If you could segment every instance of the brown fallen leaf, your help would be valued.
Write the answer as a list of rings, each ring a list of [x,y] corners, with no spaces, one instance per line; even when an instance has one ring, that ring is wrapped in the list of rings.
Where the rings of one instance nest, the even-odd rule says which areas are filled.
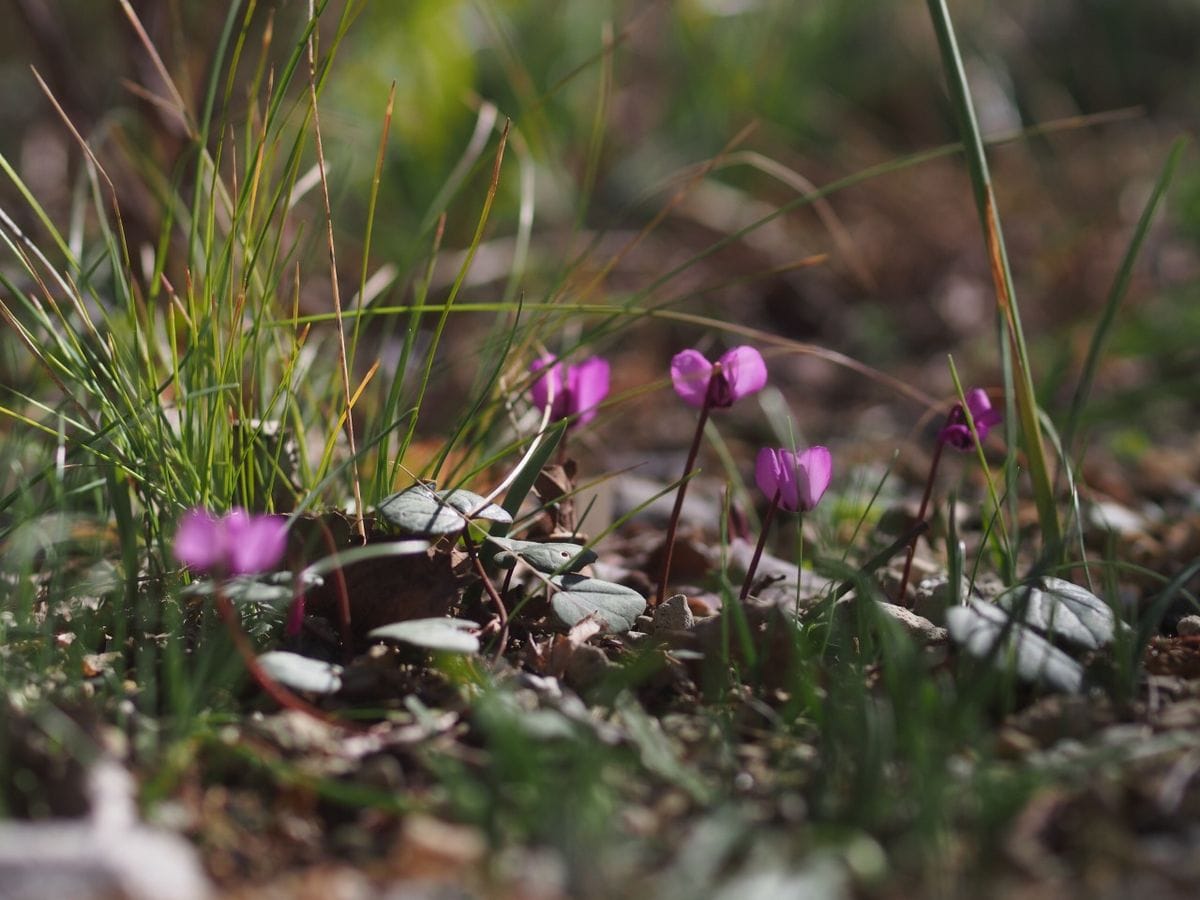
[[[338,622],[341,591],[345,590],[349,602],[352,628],[356,638],[363,638],[371,629],[398,621],[446,615],[457,594],[456,558],[449,549],[434,546],[424,553],[382,557],[358,561],[325,575],[323,584],[308,591],[305,597],[306,612]],[[339,512],[318,517],[302,519],[294,528],[292,543],[305,548],[304,557],[310,561],[330,554],[330,544],[339,551],[363,546],[352,521]],[[390,542],[398,539],[368,519],[366,523],[368,545]]]
[[[535,481],[533,493],[543,505],[544,515],[534,533],[550,539],[572,538],[576,535],[577,521],[574,501],[571,496],[575,488],[576,463],[568,458],[562,465],[551,464],[544,467]]]
[[[603,624],[592,614],[578,621],[565,635],[557,635],[553,640],[544,662],[544,673],[556,677],[562,677],[566,671],[573,655],[577,649],[603,630]]]

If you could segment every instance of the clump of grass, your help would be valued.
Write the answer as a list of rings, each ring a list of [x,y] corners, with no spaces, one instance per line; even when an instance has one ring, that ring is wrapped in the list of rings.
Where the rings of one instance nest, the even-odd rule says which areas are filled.
[[[545,398],[537,412],[523,398],[551,338],[561,358],[602,351],[650,320],[752,340],[778,355],[808,353],[875,379],[931,407],[925,392],[834,351],[679,309],[686,296],[660,298],[671,280],[792,209],[816,204],[843,245],[846,237],[826,201],[834,192],[931,156],[895,161],[817,189],[789,170],[730,145],[705,165],[683,173],[656,217],[603,262],[586,251],[552,268],[543,301],[523,298],[534,212],[535,115],[513,122],[481,102],[472,139],[413,235],[405,270],[370,269],[395,93],[381,99],[373,185],[357,233],[340,222],[322,93],[358,6],[314,3],[289,38],[268,29],[254,54],[254,4],[230,6],[200,110],[185,100],[127,2],[121,6],[164,84],[160,104],[183,124],[191,159],[174,185],[131,147],[158,200],[163,231],[146,256],[126,243],[119,186],[82,135],[78,219],[59,229],[9,162],[0,165],[42,233],[33,237],[0,209],[0,235],[15,267],[0,272],[0,313],[24,356],[29,384],[5,396],[5,572],[0,620],[1,685],[19,716],[69,701],[89,703],[130,732],[153,799],[164,798],[205,753],[242,755],[276,781],[349,808],[393,815],[432,810],[477,825],[494,846],[554,847],[568,864],[570,887],[584,893],[627,852],[649,867],[648,847],[672,854],[726,811],[740,832],[723,843],[712,874],[735,869],[755,834],[791,829],[795,841],[771,863],[787,869],[831,846],[864,884],[905,866],[932,873],[949,850],[969,867],[1042,782],[1043,774],[999,757],[992,739],[995,723],[1027,697],[1008,667],[956,667],[944,645],[915,642],[883,609],[876,575],[917,533],[873,555],[856,544],[875,499],[848,524],[836,513],[795,527],[796,610],[790,615],[749,601],[775,507],[811,512],[829,480],[828,453],[819,467],[787,448],[772,453],[768,516],[740,597],[723,566],[711,586],[723,603],[714,639],[697,651],[657,635],[604,642],[620,666],[598,649],[595,618],[582,615],[565,634],[543,635],[533,612],[574,576],[569,566],[527,573],[531,587],[510,605],[511,576],[497,583],[492,544],[575,495],[550,496],[538,477],[565,460],[566,429],[598,412]],[[180,514],[194,507],[288,513],[293,524],[328,507],[348,511],[362,543],[369,537],[365,512],[411,481],[431,497],[490,479],[493,487],[436,548],[469,556],[474,583],[454,599],[460,613],[486,593],[500,617],[482,628],[496,659],[392,655],[392,676],[413,688],[361,708],[348,701],[332,724],[351,731],[360,719],[421,733],[410,782],[400,791],[359,777],[311,777],[277,755],[222,744],[221,725],[241,725],[252,700],[207,603],[189,597],[169,551]],[[1060,439],[1039,403],[979,129],[946,5],[929,2],[995,281],[1008,444],[999,489],[980,449],[990,496],[985,537],[1007,582],[1093,561],[1071,555],[1077,528],[1078,420],[1133,263],[1182,150],[1174,148],[1121,265]],[[712,172],[741,164],[781,177],[799,196],[626,294],[603,295],[604,277]],[[516,158],[517,244],[499,301],[464,296]],[[733,482],[742,462],[705,426],[720,389],[721,366],[706,376],[699,423],[671,522],[657,600],[665,598],[682,495],[706,441],[724,452]],[[1133,696],[1142,653],[1167,606],[1181,596],[1195,566],[1169,583],[1118,657],[1115,697]],[[567,697],[546,684],[587,646],[600,673]],[[1018,531],[1019,461],[1029,473],[1042,537],[1036,546]],[[962,575],[986,565],[984,548],[969,567],[951,513],[946,558],[956,604]],[[439,378],[467,367],[473,375],[459,410],[434,410]],[[576,228],[582,228],[602,148],[599,120],[587,148]],[[432,286],[449,227],[467,235],[446,291]],[[302,563],[328,574],[387,553],[367,546],[320,565],[305,546]],[[468,362],[451,339],[459,315],[484,324]],[[834,579],[813,597],[801,597],[805,559]],[[327,278],[331,312],[307,312],[300,298]],[[427,459],[414,458],[429,420],[450,423]],[[668,383],[665,378],[604,400],[600,416]],[[1056,494],[1046,440],[1058,451],[1069,501]],[[0,803],[10,780],[7,736],[0,732]],[[382,284],[408,280],[411,300],[394,304]],[[353,663],[355,640],[348,611],[338,639]],[[614,37],[600,54],[602,111]],[[724,550],[737,504],[729,499],[719,526]],[[263,644],[278,637],[278,614],[255,634]],[[357,294],[343,302],[344,272],[356,272]],[[467,197],[478,200],[462,223],[450,216]],[[358,260],[340,241],[361,233]],[[222,618],[236,616],[227,596],[217,593]],[[490,531],[478,518],[497,501]],[[971,410],[954,370],[960,410]],[[796,488],[812,467],[820,484]],[[792,421],[768,423],[791,438]],[[255,659],[239,629],[237,649]]]

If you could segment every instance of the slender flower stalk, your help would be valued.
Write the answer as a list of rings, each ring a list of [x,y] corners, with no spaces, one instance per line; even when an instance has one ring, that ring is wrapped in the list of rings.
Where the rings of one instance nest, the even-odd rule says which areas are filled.
[[[969,452],[976,447],[976,436],[980,444],[984,441],[991,429],[1001,421],[1000,413],[993,408],[987,393],[983,389],[975,388],[965,393],[966,410],[960,402],[952,407],[942,428],[939,432],[917,516],[918,525],[925,523],[937,469],[945,447],[950,446],[961,452]],[[905,563],[896,601],[903,606],[920,531],[916,531],[908,544]]]
[[[282,517],[253,515],[236,508],[220,518],[200,508],[186,513],[177,529],[173,548],[175,557],[191,569],[213,575],[217,580],[215,595],[216,609],[249,673],[262,690],[282,707],[301,712],[326,722],[334,721],[328,714],[299,697],[268,674],[259,663],[252,644],[242,628],[237,611],[223,588],[224,579],[238,575],[249,575],[273,570],[282,560],[286,550],[287,528]]]
[[[219,584],[215,594],[216,608],[249,674],[264,692],[283,708],[301,712],[324,722],[335,723],[335,719],[327,713],[298,696],[269,675],[259,663],[252,644],[241,626],[239,617],[232,603]]]
[[[716,363],[712,363],[696,350],[690,349],[682,351],[673,358],[671,366],[672,383],[677,395],[690,405],[700,409],[697,426],[685,465],[666,533],[663,566],[655,598],[655,606],[665,598],[669,580],[677,528],[689,481],[695,465],[710,410],[730,408],[737,400],[764,388],[767,378],[765,363],[757,350],[748,346],[739,346],[725,353]]]
[[[497,590],[479,555],[477,546],[470,533],[469,523],[462,533],[465,549],[480,580],[497,613],[497,621],[499,631],[497,644],[492,661],[497,662],[502,658],[509,636],[509,623],[507,607],[501,592]],[[506,579],[504,592],[507,592],[508,583]],[[509,577],[513,573],[509,570]]]
[[[830,451],[826,447],[818,445],[799,452],[782,449],[762,448],[756,461],[756,484],[771,501],[763,521],[759,539],[746,574],[739,597],[743,602],[749,595],[773,517],[779,508],[801,514],[814,509],[827,489],[832,478],[832,459]],[[803,559],[797,558],[798,572]]]

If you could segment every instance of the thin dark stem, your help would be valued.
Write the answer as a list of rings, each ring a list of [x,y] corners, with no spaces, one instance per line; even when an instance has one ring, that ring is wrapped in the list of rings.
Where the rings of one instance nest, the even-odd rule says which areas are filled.
[[[487,594],[496,608],[500,623],[500,631],[497,648],[493,657],[495,662],[501,658],[506,647],[509,629],[508,624],[508,614],[504,601],[487,572],[477,551],[477,547],[469,532],[470,526],[463,530],[464,545],[469,556]]]
[[[236,611],[226,594],[218,587],[215,597],[217,611],[249,673],[262,690],[283,708],[299,712],[329,724],[342,725],[338,720],[299,697],[270,676],[260,665],[253,647],[242,628]]]
[[[770,526],[775,513],[778,509],[781,497],[781,492],[777,490],[766,512],[761,526],[760,535],[747,571],[739,596],[739,601],[745,601],[749,594],[757,567],[764,549]]]
[[[936,473],[946,441],[939,439],[934,452],[917,517],[918,525],[925,522],[929,502]],[[919,532],[914,534],[908,545],[905,564],[897,598],[897,603],[903,606],[909,580],[917,542],[919,538]]]
[[[343,567],[339,566],[334,569],[334,576],[337,587],[337,591],[343,661],[348,664],[354,659],[354,645],[348,587]],[[328,551],[332,555],[337,555],[337,546],[330,528],[322,518],[317,517],[316,521]]]
[[[677,527],[689,481],[700,447],[710,408],[707,400],[701,409],[694,438],[685,465],[667,531],[663,566],[654,605],[661,603],[665,597],[670,573]]]

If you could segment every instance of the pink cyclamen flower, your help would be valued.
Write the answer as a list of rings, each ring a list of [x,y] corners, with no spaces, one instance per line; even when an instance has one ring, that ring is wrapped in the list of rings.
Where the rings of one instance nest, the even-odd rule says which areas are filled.
[[[176,532],[174,546],[174,556],[190,568],[202,572],[226,575],[244,575],[273,570],[283,558],[286,549],[287,533],[285,520],[279,516],[253,515],[240,508],[235,508],[222,517],[216,517],[204,509],[193,509],[184,515]]]
[[[671,365],[671,376],[675,391],[685,402],[694,407],[727,408],[739,399],[762,389],[767,382],[767,370],[761,354],[751,346],[739,346],[725,353],[715,365],[694,349],[684,350],[674,356]]]
[[[992,407],[988,395],[983,389],[975,388],[965,394],[966,402],[975,426],[980,442],[985,440],[991,428],[1001,421],[1000,413]],[[961,404],[956,404],[949,416],[947,423],[938,435],[939,441],[962,451],[971,451],[974,447],[974,440]]]
[[[585,425],[595,417],[598,407],[609,392],[610,364],[602,358],[593,356],[575,365],[564,365],[553,356],[546,355],[530,364],[531,373],[545,372],[531,384],[530,393],[534,404],[543,409],[549,404],[551,421],[574,417],[573,427]]]
[[[764,448],[759,452],[756,463],[756,483],[767,497],[773,500],[778,494],[780,507],[789,511],[802,512],[812,510],[819,502],[830,483],[832,472],[832,461],[830,452],[825,446],[815,446],[798,453],[785,449]]]

